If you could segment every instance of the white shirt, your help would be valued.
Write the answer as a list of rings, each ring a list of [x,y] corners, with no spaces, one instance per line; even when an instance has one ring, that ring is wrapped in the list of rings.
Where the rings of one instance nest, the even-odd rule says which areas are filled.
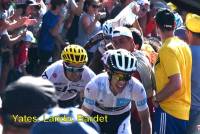
[[[87,108],[99,113],[103,114],[112,115],[117,115],[122,114],[130,110],[131,108],[131,100],[135,101],[136,105],[138,111],[142,111],[148,108],[147,101],[146,93],[143,86],[142,85],[138,80],[132,77],[128,82],[123,91],[115,96],[114,95],[111,91],[109,85],[109,81],[108,79],[109,77],[107,73],[101,73],[95,77],[88,83],[84,92],[84,97],[85,97],[83,105]]]
[[[42,77],[42,78],[50,80],[55,86],[56,88],[56,93],[58,96],[60,101],[61,100],[68,100],[74,98],[77,94],[79,92],[84,89],[86,85],[95,75],[95,74],[90,68],[85,65],[83,66],[84,70],[82,73],[82,76],[80,80],[76,82],[70,81],[65,75],[63,66],[63,62],[64,61],[60,60],[47,67],[47,69],[43,72]]]

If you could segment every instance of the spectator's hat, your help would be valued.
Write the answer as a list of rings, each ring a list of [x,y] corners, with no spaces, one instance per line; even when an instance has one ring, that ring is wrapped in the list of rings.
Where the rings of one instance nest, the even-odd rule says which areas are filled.
[[[155,19],[158,26],[163,28],[167,30],[173,30],[175,27],[176,26],[175,17],[173,13],[167,9],[162,9],[164,10],[160,10],[156,15]]]
[[[8,124],[19,127],[29,127],[33,124],[33,120],[29,122],[22,122],[14,120],[14,116],[18,115],[19,116],[24,116],[33,118],[34,117],[38,117],[48,110],[47,109],[52,107],[56,105],[57,103],[57,98],[55,94],[55,88],[51,82],[40,77],[24,76],[15,82],[9,85],[5,90],[2,96],[2,110],[3,120],[5,124]]]
[[[171,9],[170,10],[174,11],[177,10],[177,6],[171,2],[169,2],[168,4],[167,2],[167,6]]]
[[[25,37],[24,36],[23,41],[31,42],[32,43],[36,43],[37,42],[36,39],[31,31],[27,31]]]
[[[188,13],[186,17],[186,23],[185,21],[187,29],[195,33],[200,33],[200,27],[199,29],[200,25],[200,16],[196,14]]]
[[[158,1],[154,1],[156,2],[151,2],[151,7],[157,10],[162,9],[169,9],[169,8],[164,2]]]
[[[142,5],[142,6],[145,5],[150,5],[150,1],[146,0],[137,0],[137,4]]]
[[[150,1],[146,0],[137,0],[137,4],[141,6],[148,6],[148,7],[147,11],[150,11]]]
[[[92,0],[91,5],[96,6],[100,6],[101,4],[99,0]]]
[[[120,26],[121,27],[117,27],[113,30],[112,37],[125,36],[133,39],[132,33],[128,28]]]
[[[38,3],[34,0],[26,0],[25,4],[27,5],[25,6],[36,6],[39,10],[41,7],[39,3]]]

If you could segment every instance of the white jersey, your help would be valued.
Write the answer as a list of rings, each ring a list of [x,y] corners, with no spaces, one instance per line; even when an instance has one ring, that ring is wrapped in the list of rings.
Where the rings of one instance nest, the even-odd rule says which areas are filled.
[[[68,100],[73,98],[81,91],[83,91],[86,85],[95,75],[95,74],[90,68],[85,65],[83,66],[84,70],[83,70],[81,79],[79,81],[75,82],[71,81],[66,77],[64,71],[63,62],[64,61],[60,60],[47,67],[47,69],[43,72],[42,77],[42,78],[50,80],[55,86],[56,88],[56,94],[58,95],[59,99],[60,100],[64,100],[62,101]]]
[[[88,83],[84,92],[84,97],[85,97],[83,105],[87,108],[99,113],[103,114],[112,115],[119,115],[124,113],[130,110],[131,108],[131,100],[135,101],[136,105],[138,111],[142,111],[148,108],[147,102],[147,98],[146,93],[143,86],[142,85],[138,80],[132,77],[128,82],[123,91],[115,96],[111,91],[109,85],[109,77],[107,73],[101,73],[95,77]]]

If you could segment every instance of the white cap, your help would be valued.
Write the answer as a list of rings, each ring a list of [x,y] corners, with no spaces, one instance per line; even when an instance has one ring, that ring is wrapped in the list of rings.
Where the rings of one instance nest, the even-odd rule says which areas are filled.
[[[141,5],[145,5],[146,4],[150,5],[150,2],[147,0],[137,0],[137,4]]]
[[[129,37],[133,39],[132,33],[128,28],[124,27],[117,27],[113,30],[112,37],[125,36]]]
[[[26,31],[26,35],[23,39],[23,41],[31,42],[32,43],[36,43],[36,41],[35,37],[34,37],[32,32],[30,31]]]

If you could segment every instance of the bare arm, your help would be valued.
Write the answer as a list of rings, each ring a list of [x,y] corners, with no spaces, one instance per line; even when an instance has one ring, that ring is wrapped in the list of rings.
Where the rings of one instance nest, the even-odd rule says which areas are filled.
[[[169,77],[169,81],[164,88],[164,89],[159,92],[156,96],[156,101],[160,102],[166,99],[176,92],[177,90],[181,89],[182,82],[181,77],[181,75],[180,74],[177,74],[173,75]]]
[[[150,119],[150,115],[149,108],[147,108],[147,109],[143,111],[139,111],[138,113],[141,120],[141,134],[151,134],[152,132],[152,124]]]
[[[8,27],[8,31],[11,31],[23,26],[35,25],[37,22],[37,20],[35,19],[29,19],[29,17],[23,17],[19,19],[15,22],[9,23],[11,22],[7,22]]]
[[[81,109],[85,111],[88,115],[91,115],[93,111],[92,110],[87,108],[83,105],[82,105]]]
[[[71,10],[73,14],[76,14],[74,15],[80,16],[83,10],[82,11],[83,7],[85,0],[80,0],[77,5],[76,2],[73,0],[72,1]]]
[[[65,43],[61,36],[59,32],[60,28],[62,25],[64,20],[64,16],[61,16],[61,17],[57,23],[53,28],[49,30],[52,36],[56,37],[55,38],[58,42],[58,44],[60,44],[64,46],[65,46]]]
[[[93,22],[90,22],[89,18],[86,16],[84,16],[82,20],[82,22],[81,22],[85,32],[88,34],[92,33],[93,29],[94,30],[96,23],[98,20],[98,19],[96,16],[95,19]]]
[[[57,37],[59,35],[59,31],[61,26],[62,25],[64,20],[64,16],[61,16],[59,20],[55,26],[51,29],[50,30],[51,35],[55,37]]]
[[[17,36],[14,38],[9,38],[11,37],[7,34],[2,36],[1,38],[2,42],[5,42],[8,47],[11,48],[13,47],[13,45],[22,40],[25,34],[24,32],[23,34],[21,34]]]
[[[66,44],[61,35],[59,34],[55,36],[59,44],[63,45],[62,46],[66,46]],[[61,46],[57,46],[60,47],[61,47]]]

